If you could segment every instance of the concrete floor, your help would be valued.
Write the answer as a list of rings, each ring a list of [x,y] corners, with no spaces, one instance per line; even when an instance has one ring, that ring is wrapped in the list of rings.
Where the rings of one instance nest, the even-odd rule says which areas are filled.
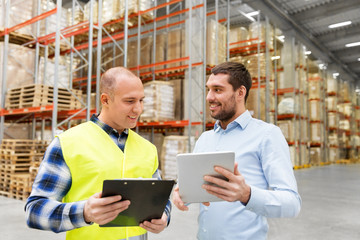
[[[333,165],[322,167],[316,167],[294,171],[298,182],[299,191],[303,201],[302,209],[300,215],[294,219],[269,219],[270,230],[268,236],[268,240],[301,240],[305,239],[318,240],[334,240],[342,239],[351,240],[360,239],[360,164],[354,164],[350,165]],[[7,198],[0,196],[0,227],[1,239],[8,240],[23,239],[52,240],[65,239],[65,233],[56,234],[51,232],[29,229],[25,224],[23,207],[25,202]],[[149,240],[196,240],[198,204],[192,204],[188,212],[181,212],[174,207],[172,213],[172,220],[170,226],[159,235],[153,234],[149,234]]]

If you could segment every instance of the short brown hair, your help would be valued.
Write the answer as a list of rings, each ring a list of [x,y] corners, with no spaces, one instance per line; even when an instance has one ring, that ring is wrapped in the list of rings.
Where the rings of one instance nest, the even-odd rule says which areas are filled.
[[[219,73],[228,74],[229,76],[228,82],[232,85],[234,91],[243,86],[246,88],[245,103],[252,85],[252,82],[250,74],[243,64],[235,62],[225,62],[220,64],[219,64],[213,68],[212,67],[211,73],[215,75]]]

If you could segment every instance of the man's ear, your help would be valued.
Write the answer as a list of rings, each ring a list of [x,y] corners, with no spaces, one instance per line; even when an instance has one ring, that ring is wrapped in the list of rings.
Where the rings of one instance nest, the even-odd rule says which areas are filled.
[[[245,85],[244,87],[243,85],[241,86],[237,89],[237,96],[241,98],[245,99],[246,91]]]
[[[110,100],[110,96],[106,93],[102,93],[100,97],[100,101],[103,106],[105,105],[109,105],[108,104]]]

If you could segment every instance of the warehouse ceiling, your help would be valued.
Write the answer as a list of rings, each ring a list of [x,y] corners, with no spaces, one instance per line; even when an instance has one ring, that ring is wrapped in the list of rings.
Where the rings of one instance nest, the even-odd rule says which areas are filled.
[[[348,44],[360,42],[360,0],[243,0],[241,2],[249,6],[255,10],[260,10],[262,14],[267,16],[278,27],[284,31],[290,31],[312,52],[314,57],[324,62],[332,73],[338,72],[343,80],[353,81],[360,87],[360,44],[352,47],[347,47]],[[351,21],[351,24],[342,27],[332,28],[328,25]]]

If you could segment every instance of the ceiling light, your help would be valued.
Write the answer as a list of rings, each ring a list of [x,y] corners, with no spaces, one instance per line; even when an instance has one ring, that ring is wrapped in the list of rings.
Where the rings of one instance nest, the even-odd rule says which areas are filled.
[[[340,73],[333,73],[333,77],[335,78],[340,75],[338,74]]]
[[[350,47],[359,46],[360,44],[360,42],[354,42],[352,43],[346,44],[345,47]]]
[[[255,16],[259,14],[259,11],[255,11],[253,12],[252,12],[245,14],[249,17]]]
[[[337,24],[332,24],[327,27],[331,28],[336,28],[344,26],[349,25],[353,22],[349,21],[344,21],[346,22],[335,23]]]
[[[305,51],[305,55],[309,55],[313,52],[310,51]]]
[[[358,58],[358,61],[360,61],[360,58]]]
[[[270,60],[280,59],[280,56],[274,56],[270,58],[272,59]]]

